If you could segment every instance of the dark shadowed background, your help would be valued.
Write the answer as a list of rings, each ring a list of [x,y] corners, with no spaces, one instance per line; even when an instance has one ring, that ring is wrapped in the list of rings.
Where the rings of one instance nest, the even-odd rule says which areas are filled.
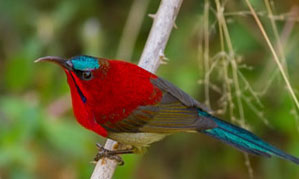
[[[66,179],[90,177],[94,167],[91,163],[97,151],[95,146],[96,142],[104,142],[103,138],[79,126],[75,120],[71,109],[69,92],[64,71],[52,64],[38,64],[32,63],[36,58],[49,55],[68,57],[83,54],[108,58],[118,58],[137,63],[147,38],[153,20],[147,14],[156,13],[160,0],[142,0],[137,9],[147,9],[132,16],[133,25],[128,27],[129,38],[124,38],[123,32],[132,4],[138,1],[70,0],[61,1],[55,0],[1,0],[0,5],[0,155],[0,178],[57,178]],[[244,118],[250,130],[287,152],[299,157],[299,120],[294,103],[279,72],[264,38],[249,12],[245,1],[224,1],[224,16],[236,58],[230,58],[227,42],[221,40],[216,14],[217,9],[214,1],[186,0],[183,4],[176,22],[178,28],[173,30],[165,52],[168,59],[167,65],[161,65],[157,74],[172,82],[198,100],[210,106],[218,116],[227,120],[243,124],[240,109],[244,109]],[[246,166],[243,153],[206,136],[195,134],[176,134],[151,146],[145,155],[124,155],[125,165],[117,168],[114,178],[141,178],[145,179],[158,178],[249,178],[248,170],[253,170],[254,178],[299,178],[299,167],[292,163],[276,158],[269,159],[249,156],[251,167]],[[292,0],[270,2],[274,16],[270,16],[264,1],[252,0],[252,4],[259,15],[270,39],[274,45],[278,54],[281,58],[294,90],[298,97],[299,81],[298,69],[299,43],[299,6]],[[233,76],[236,71],[240,88],[240,97]],[[222,65],[231,60],[235,61],[236,67]],[[133,48],[125,44],[131,44],[136,34],[136,42]],[[208,81],[209,104],[205,88]],[[230,94],[232,98],[228,98],[228,85],[231,89]],[[141,29],[136,25],[141,18]],[[209,11],[204,11],[205,4]],[[237,102],[241,99],[241,107]],[[205,78],[209,72],[209,79]],[[124,45],[120,46],[121,39]],[[222,41],[225,47],[221,48]],[[208,49],[205,43],[209,43]],[[204,53],[209,55],[204,57]]]

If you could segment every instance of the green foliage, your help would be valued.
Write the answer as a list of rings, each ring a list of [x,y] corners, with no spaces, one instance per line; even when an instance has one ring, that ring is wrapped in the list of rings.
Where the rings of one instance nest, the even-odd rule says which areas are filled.
[[[0,117],[0,178],[89,178],[95,165],[90,163],[96,153],[95,142],[104,142],[102,138],[78,125],[72,113],[68,88],[64,72],[55,65],[32,63],[38,57],[52,55],[67,57],[83,54],[114,58],[121,38],[122,32],[132,1],[98,1],[94,0],[38,1],[7,0],[0,3]],[[236,57],[242,57],[237,63],[243,105],[246,122],[250,126],[252,131],[289,153],[299,156],[298,131],[298,115],[293,115],[294,104],[279,73],[275,72],[277,68],[262,36],[251,16],[247,14],[248,9],[243,1],[226,1],[225,13],[240,12],[241,15],[226,14],[227,25]],[[117,168],[114,178],[246,178],[248,173],[243,154],[208,137],[192,134],[177,134],[153,145],[145,155],[124,155],[125,165]],[[158,74],[172,82],[200,101],[205,102],[204,85],[205,70],[202,54],[203,45],[204,1],[184,1],[176,23],[179,29],[174,29],[168,43],[165,53],[169,59],[168,64],[160,67]],[[299,66],[298,57],[298,16],[296,21],[287,21],[290,16],[286,15],[294,5],[293,0],[274,1],[274,15],[282,14],[283,20],[275,21],[281,37],[287,65],[289,78],[294,89],[298,91],[299,81],[297,70]],[[210,0],[209,19],[209,53],[210,65],[219,60],[217,66],[210,76],[210,96],[211,108],[216,111],[223,108],[223,84],[222,61],[215,57],[221,50],[220,40],[215,2]],[[250,157],[251,165],[256,178],[299,178],[298,166],[279,159],[269,159]],[[145,18],[134,48],[133,59],[125,59],[137,62],[144,46],[152,22],[152,18]],[[260,17],[273,44],[277,43],[263,1],[251,1]],[[229,115],[228,109],[219,116],[228,120],[234,118],[239,119],[236,91],[233,85],[232,100],[235,104],[233,116]],[[244,76],[262,103],[261,107],[248,90],[246,83],[241,80],[240,73]],[[150,1],[147,13],[154,13],[159,5],[159,1]],[[233,70],[230,66],[228,73],[231,78]],[[250,104],[254,105],[255,112]]]

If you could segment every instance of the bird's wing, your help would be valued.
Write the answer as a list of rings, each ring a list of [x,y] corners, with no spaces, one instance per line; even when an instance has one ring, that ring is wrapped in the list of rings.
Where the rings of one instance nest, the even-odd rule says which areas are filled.
[[[203,109],[206,108],[197,101],[186,93],[171,83],[166,80],[159,77],[158,78],[152,79],[151,80],[152,84],[157,87],[164,92],[165,92],[174,97],[180,102],[184,105],[188,107],[195,107]]]
[[[141,129],[146,130],[159,130],[160,126],[164,131],[166,127],[171,131],[175,130],[180,131],[186,131],[191,130],[189,131],[209,129],[217,127],[216,123],[212,120],[206,117],[200,116],[198,114],[198,110],[204,108],[200,103],[183,91],[168,81],[161,78],[151,79],[152,84],[158,88],[163,91],[163,96],[160,102],[159,107],[159,112],[154,116],[153,120],[150,121]]]
[[[203,108],[197,101],[181,90],[169,82],[161,78],[151,79],[152,84],[160,89],[164,93],[159,104],[153,105],[140,106],[136,109],[126,118],[120,121],[113,123],[108,122],[101,125],[109,131],[114,132],[145,132],[166,133],[170,133],[184,131],[196,131],[213,128],[217,127],[216,123],[212,120],[206,117],[198,115],[198,108]]]

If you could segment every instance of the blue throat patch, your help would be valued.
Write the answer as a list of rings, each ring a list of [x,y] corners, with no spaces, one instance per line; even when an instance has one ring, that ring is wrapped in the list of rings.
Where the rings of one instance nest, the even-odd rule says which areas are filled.
[[[78,56],[74,57],[71,59],[70,60],[73,65],[73,68],[76,70],[85,71],[97,69],[101,66],[100,65],[97,59],[93,57],[89,56],[85,56],[86,55],[82,56]]]

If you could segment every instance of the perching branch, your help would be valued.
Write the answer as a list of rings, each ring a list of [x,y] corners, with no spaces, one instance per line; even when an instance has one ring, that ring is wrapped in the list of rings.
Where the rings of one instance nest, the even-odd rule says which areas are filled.
[[[151,30],[144,49],[142,54],[138,65],[143,68],[149,71],[155,73],[164,58],[165,60],[164,51],[165,47],[172,29],[175,25],[175,20],[178,13],[183,0],[162,0],[159,7],[158,12],[154,15],[151,16],[154,20]],[[104,158],[97,162],[96,166],[91,177],[93,179],[111,179],[115,170],[117,165],[116,161]],[[113,141],[114,140],[107,139],[105,146],[105,148],[109,150],[113,150],[117,149],[117,142]]]
[[[183,0],[162,0],[159,8],[157,14],[151,16],[154,20],[151,30],[144,49],[142,54],[138,65],[143,68],[151,72],[155,73],[164,58],[165,60],[164,51],[165,47],[172,29],[175,25],[175,20]]]

